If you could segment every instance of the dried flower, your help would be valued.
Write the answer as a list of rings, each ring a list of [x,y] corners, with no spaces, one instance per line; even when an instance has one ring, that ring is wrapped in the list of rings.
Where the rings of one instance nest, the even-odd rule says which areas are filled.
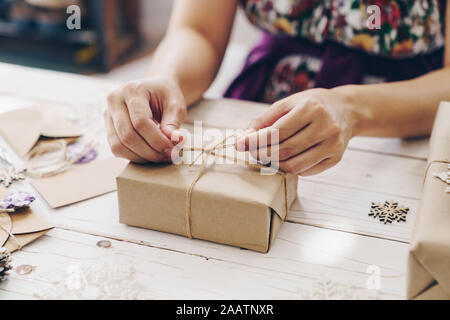
[[[67,146],[68,158],[69,160],[73,160],[78,159],[75,163],[78,164],[82,164],[90,162],[96,159],[97,155],[98,155],[96,150],[92,147],[79,142],[75,142]]]
[[[35,197],[28,193],[23,191],[17,191],[9,194],[5,197],[4,197],[0,203],[0,207],[4,209],[18,209],[22,208],[29,207],[31,203],[35,200]]]

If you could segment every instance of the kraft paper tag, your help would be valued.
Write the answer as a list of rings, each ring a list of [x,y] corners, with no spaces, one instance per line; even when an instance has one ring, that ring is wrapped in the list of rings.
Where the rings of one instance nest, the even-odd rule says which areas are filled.
[[[53,228],[53,225],[37,214],[33,212],[32,208],[22,210],[12,213],[4,213],[0,214],[0,223],[3,228],[0,228],[0,247],[5,246],[8,252],[12,252],[16,250],[21,246],[22,247],[39,238]],[[0,198],[2,198],[8,194],[8,191],[4,189],[0,189]],[[13,234],[15,239],[12,238],[9,233]]]
[[[103,159],[84,164],[75,165],[67,171],[52,177],[37,179],[32,179],[31,183],[52,208],[56,208],[88,199],[117,190],[115,179],[129,162],[127,160],[111,157]]]
[[[69,121],[52,108],[46,107],[32,107],[28,108],[23,108],[0,114],[0,134],[16,153],[19,157],[23,158],[34,146],[41,136],[49,138],[57,138],[80,137],[83,133]]]

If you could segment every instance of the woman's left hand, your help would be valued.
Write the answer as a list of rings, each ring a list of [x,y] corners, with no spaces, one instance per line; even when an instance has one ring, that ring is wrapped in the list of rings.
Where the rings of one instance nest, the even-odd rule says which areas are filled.
[[[276,165],[285,172],[306,176],[314,175],[334,166],[341,160],[350,139],[355,134],[356,116],[354,109],[342,94],[340,90],[330,89],[311,89],[288,97],[275,103],[264,113],[252,120],[250,127],[252,131],[239,139],[236,146],[238,151],[244,151],[249,150],[254,157],[262,161],[272,161],[272,166]],[[270,140],[270,136],[273,129],[278,130],[279,142],[275,149]],[[278,163],[273,163],[275,158],[270,153],[278,148]]]

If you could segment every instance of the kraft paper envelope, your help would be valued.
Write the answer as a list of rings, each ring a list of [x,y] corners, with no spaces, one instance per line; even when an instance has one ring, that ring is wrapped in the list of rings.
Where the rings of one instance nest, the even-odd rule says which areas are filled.
[[[412,299],[450,299],[450,194],[445,192],[447,184],[432,176],[433,174],[447,171],[447,165],[450,161],[450,102],[442,103],[437,114],[430,142],[430,148],[425,183],[418,216],[415,223],[408,261],[407,284],[407,298]]]
[[[191,206],[191,227],[192,237],[249,249],[266,253],[273,242],[286,216],[286,200],[289,207],[296,198],[298,176],[288,174],[285,186],[282,175],[261,175],[260,171],[237,165],[220,164],[206,170],[193,188]],[[117,179],[120,217],[120,222],[129,225],[187,236],[186,213],[186,192],[200,168],[183,165],[161,165],[153,164],[145,165],[129,164]],[[284,188],[287,187],[287,200]]]
[[[19,245],[22,247],[42,236],[54,227],[54,226],[37,214],[30,208],[15,212],[13,213],[0,213],[0,225],[14,235],[14,238],[7,232],[4,229],[0,228],[0,247],[6,247],[8,252],[12,252],[18,249]],[[0,197],[2,198],[8,193],[4,190],[0,190]]]
[[[22,159],[32,148],[41,137],[52,138],[59,138],[80,137],[83,133],[69,121],[52,108],[44,107],[33,107],[14,110],[6,113],[0,114],[0,134],[17,154]]]
[[[116,190],[116,184],[115,179],[128,163],[126,160],[112,157],[103,159],[84,164],[78,164],[63,173],[51,177],[38,179],[32,179],[31,183],[34,187],[45,199],[52,208],[56,208],[105,194]]]

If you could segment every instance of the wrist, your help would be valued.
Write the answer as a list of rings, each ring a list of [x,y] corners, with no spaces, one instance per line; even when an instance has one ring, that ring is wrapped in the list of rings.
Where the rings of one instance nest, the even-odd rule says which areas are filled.
[[[177,73],[175,69],[171,68],[167,68],[167,67],[162,69],[158,67],[154,67],[152,64],[149,71],[147,76],[150,78],[155,78],[170,82],[170,83],[179,87],[180,87],[180,80]]]
[[[369,130],[370,119],[372,118],[371,113],[366,104],[360,102],[360,85],[346,85],[330,89],[333,91],[339,96],[347,111],[348,122],[351,127],[351,137],[362,135]]]
[[[166,91],[171,97],[176,97],[182,106],[187,110],[186,97],[184,93],[181,85],[181,81],[178,76],[175,72],[165,68],[164,72],[159,72],[153,69],[152,68],[148,75],[148,79],[156,81],[164,86]]]

